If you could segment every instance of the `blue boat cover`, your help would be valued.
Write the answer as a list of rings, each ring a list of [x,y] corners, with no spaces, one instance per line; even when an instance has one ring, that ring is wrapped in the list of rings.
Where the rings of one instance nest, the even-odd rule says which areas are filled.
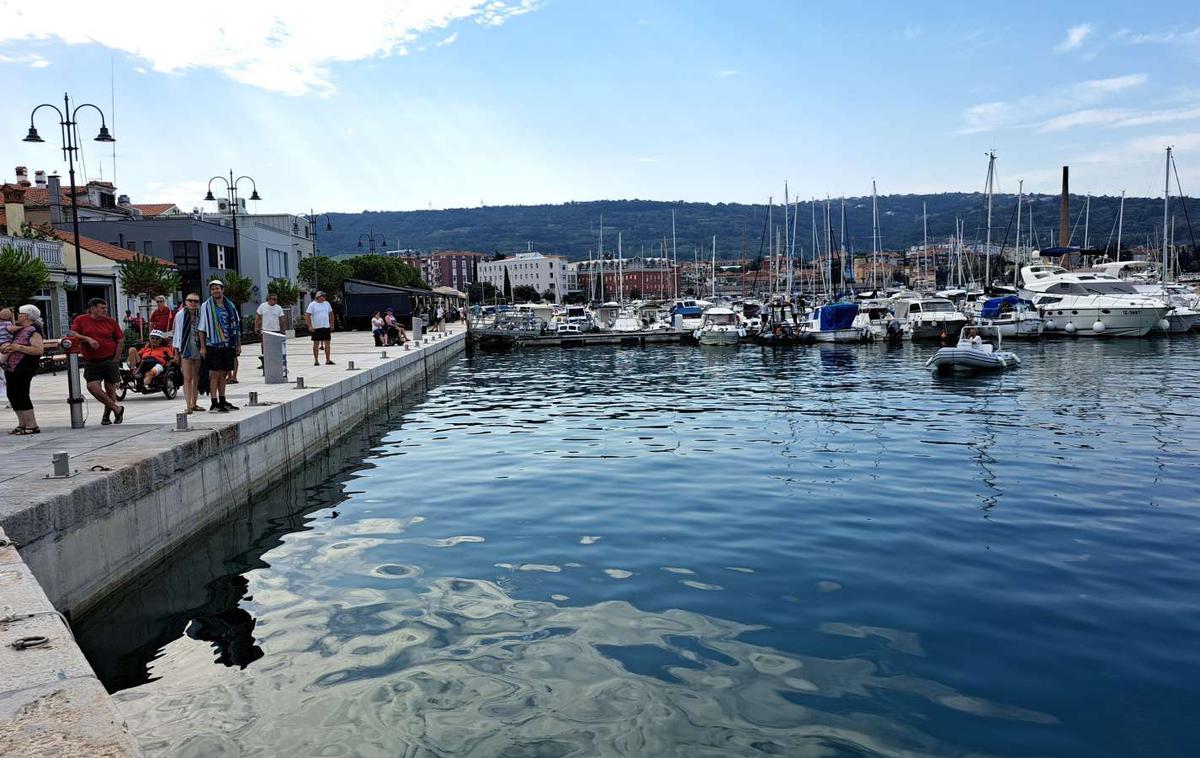
[[[1015,295],[1009,295],[1004,297],[994,298],[986,300],[981,311],[981,317],[994,319],[1001,317],[1001,311],[1004,306],[1014,307],[1022,303],[1028,306],[1032,307],[1032,303],[1024,300]]]
[[[858,313],[859,308],[857,303],[834,303],[820,307],[819,327],[821,331],[828,331],[852,328],[854,319]]]

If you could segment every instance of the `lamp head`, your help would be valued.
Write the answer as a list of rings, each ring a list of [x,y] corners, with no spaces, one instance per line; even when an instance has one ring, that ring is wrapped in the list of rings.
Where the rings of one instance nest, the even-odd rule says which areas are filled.
[[[325,228],[325,231],[330,232],[328,231],[333,231],[332,223],[327,221],[327,224]]]
[[[209,189],[204,199],[206,201],[215,201],[216,199],[210,189]]]
[[[115,138],[110,133],[106,125],[102,125],[97,136],[95,137],[95,141],[105,143],[110,143],[115,142]]]
[[[40,143],[44,142],[33,125],[30,125],[27,136],[21,141],[32,143]]]
[[[249,199],[252,201],[260,201],[261,198],[255,187]]]

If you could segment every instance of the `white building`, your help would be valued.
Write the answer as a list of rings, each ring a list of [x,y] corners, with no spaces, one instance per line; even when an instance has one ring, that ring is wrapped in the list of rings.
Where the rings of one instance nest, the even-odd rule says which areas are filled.
[[[510,287],[531,286],[540,293],[551,292],[555,302],[560,302],[568,290],[568,264],[564,257],[530,252],[522,253],[498,261],[488,260],[480,261],[478,265],[479,280],[493,284],[498,290],[503,291],[506,271]]]

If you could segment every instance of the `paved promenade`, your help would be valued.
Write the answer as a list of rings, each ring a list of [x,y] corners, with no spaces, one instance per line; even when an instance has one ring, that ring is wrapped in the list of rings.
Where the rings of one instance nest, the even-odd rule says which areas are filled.
[[[0,455],[5,463],[0,469],[0,521],[4,515],[5,503],[18,503],[34,488],[41,490],[54,486],[72,487],[73,480],[48,480],[44,477],[51,472],[51,458],[54,452],[65,451],[70,455],[72,472],[85,477],[96,466],[113,469],[176,442],[169,437],[178,413],[185,411],[182,390],[173,401],[158,393],[145,395],[129,392],[122,403],[127,408],[122,425],[101,426],[103,407],[83,388],[85,429],[71,429],[66,371],[35,377],[32,394],[41,434],[12,437],[6,433],[16,425],[15,416],[0,397]],[[240,364],[239,383],[227,386],[227,399],[240,410],[224,413],[209,411],[189,415],[189,426],[217,430],[268,410],[271,405],[249,406],[249,392],[256,392],[261,403],[276,404],[291,401],[347,377],[349,361],[358,369],[370,369],[405,353],[403,347],[375,348],[372,335],[366,332],[337,332],[333,341],[333,366],[321,365],[313,366],[310,338],[300,337],[288,340],[288,384],[266,384],[258,367],[261,345],[245,346]],[[447,333],[459,333],[466,328],[459,322],[448,326]],[[306,389],[295,389],[295,379],[303,376]],[[210,403],[207,395],[200,395],[200,406],[207,408]],[[385,350],[390,358],[380,357]]]

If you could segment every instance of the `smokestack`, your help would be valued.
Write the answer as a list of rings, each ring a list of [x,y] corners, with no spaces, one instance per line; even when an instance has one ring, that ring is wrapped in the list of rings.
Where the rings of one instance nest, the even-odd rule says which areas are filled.
[[[16,176],[16,184],[21,187],[26,188],[31,187],[31,184],[28,179],[28,169],[24,166],[17,166],[15,170]]]
[[[61,192],[60,177],[56,174],[51,174],[47,180],[47,190],[50,213],[50,220],[52,224],[60,224],[64,222],[61,201]]]
[[[1060,210],[1059,246],[1064,248],[1068,246],[1070,238],[1069,203],[1069,166],[1062,166],[1062,184]]]
[[[35,173],[35,178],[34,183],[37,188],[45,188],[47,184],[46,173],[44,170],[37,170]]]

